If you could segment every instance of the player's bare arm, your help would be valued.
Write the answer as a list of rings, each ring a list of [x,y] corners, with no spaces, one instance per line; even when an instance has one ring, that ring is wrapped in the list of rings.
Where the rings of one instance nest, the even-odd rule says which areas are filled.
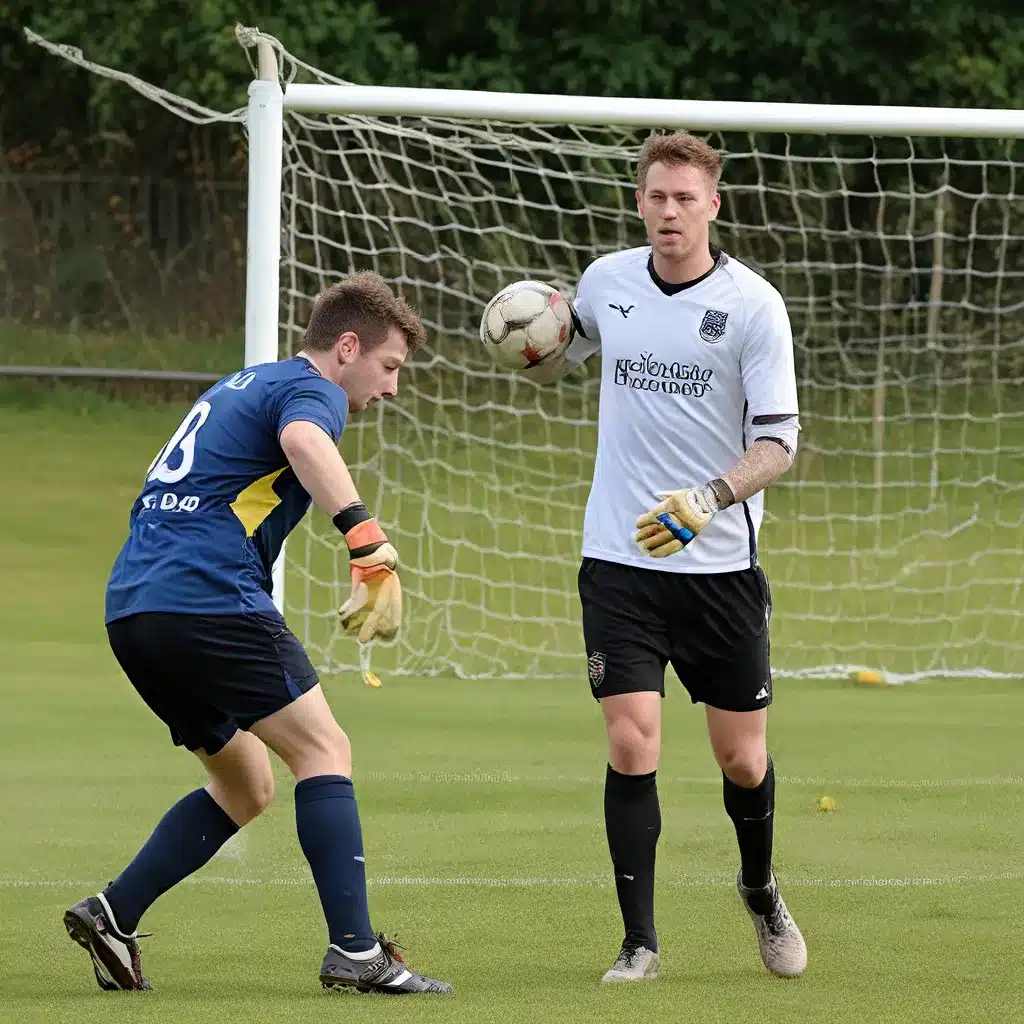
[[[285,426],[280,435],[281,447],[300,482],[318,506],[329,515],[345,538],[350,554],[353,592],[340,610],[342,626],[348,632],[357,632],[362,643],[374,638],[393,639],[400,627],[402,610],[401,589],[397,573],[398,554],[359,496],[349,470],[331,438],[316,424],[306,421],[294,421]]]
[[[280,435],[281,447],[299,481],[317,505],[331,517],[347,506],[360,500],[353,479],[336,445],[320,426],[308,421],[297,420],[286,425]]]
[[[776,481],[791,467],[795,456],[795,449],[792,443],[780,438],[758,438],[737,463],[722,478],[732,495],[731,503],[742,502],[763,490]],[[720,504],[719,509],[729,506]]]

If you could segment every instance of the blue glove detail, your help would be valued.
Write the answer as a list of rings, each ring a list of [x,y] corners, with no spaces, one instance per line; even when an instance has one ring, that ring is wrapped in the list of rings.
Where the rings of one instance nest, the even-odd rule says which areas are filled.
[[[660,514],[656,517],[659,522],[668,529],[675,538],[685,545],[694,539],[694,533],[688,529],[677,524],[670,514],[666,512]]]

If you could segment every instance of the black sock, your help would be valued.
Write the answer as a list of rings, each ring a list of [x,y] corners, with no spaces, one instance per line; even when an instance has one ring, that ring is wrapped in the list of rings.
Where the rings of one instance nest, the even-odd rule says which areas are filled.
[[[373,949],[377,941],[370,922],[366,889],[364,854],[359,817],[352,781],[342,775],[325,775],[305,779],[297,783],[295,790],[296,823],[300,845],[309,864],[317,887],[328,928],[330,942],[347,952],[363,952]]]
[[[746,888],[762,888],[770,882],[773,838],[773,824],[775,797],[775,779],[773,762],[769,754],[766,774],[759,785],[753,788],[747,788],[736,785],[723,774],[723,793],[725,809],[734,824],[741,856],[741,881]]]
[[[103,893],[113,912],[118,928],[127,933],[134,933],[144,912],[159,896],[207,863],[217,851],[239,828],[203,788],[185,796],[165,814],[150,837],[131,863]]]
[[[656,785],[656,772],[640,775],[628,775],[617,772],[609,765],[607,769],[604,802],[606,829],[620,907],[628,943],[645,946],[655,952],[658,948],[654,922],[654,892],[656,848],[661,829],[661,817]]]

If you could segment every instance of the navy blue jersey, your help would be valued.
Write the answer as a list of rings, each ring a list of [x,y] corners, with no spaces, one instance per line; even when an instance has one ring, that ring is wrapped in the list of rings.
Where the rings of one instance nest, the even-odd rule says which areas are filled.
[[[345,391],[323,377],[307,359],[298,357],[250,367],[218,382],[200,398],[149,467],[143,488],[130,513],[130,533],[113,567],[106,593],[106,622],[147,611],[221,614],[272,610],[271,570],[286,537],[308,510],[311,500],[290,467],[278,440],[285,425],[298,419],[318,424],[337,444],[344,428],[348,407]]]

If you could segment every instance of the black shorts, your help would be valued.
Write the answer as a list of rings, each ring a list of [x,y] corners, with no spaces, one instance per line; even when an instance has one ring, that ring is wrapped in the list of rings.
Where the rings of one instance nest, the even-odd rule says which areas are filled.
[[[693,701],[724,710],[749,711],[769,706],[773,697],[769,653],[770,588],[761,567],[716,574],[674,573],[584,558],[578,576],[590,685],[595,699],[628,692],[656,691],[664,695],[665,666],[670,663]]]
[[[319,678],[304,649],[279,615],[268,613],[208,615],[143,612],[107,624],[109,643],[126,676],[152,711],[168,726],[174,743],[193,751],[201,749],[211,755],[219,751],[239,729],[247,730],[258,721],[283,708],[317,684]]]

